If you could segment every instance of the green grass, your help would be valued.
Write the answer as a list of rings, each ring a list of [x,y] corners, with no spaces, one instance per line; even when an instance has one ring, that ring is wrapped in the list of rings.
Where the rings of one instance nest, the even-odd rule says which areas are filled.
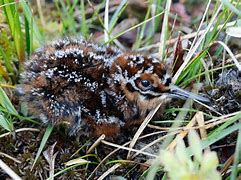
[[[113,33],[116,27],[125,19],[131,18],[127,16],[130,6],[129,1],[122,1],[118,4],[113,6],[104,1],[97,5],[81,0],[77,0],[55,1],[53,5],[54,12],[50,12],[53,17],[45,17],[50,10],[42,8],[33,3],[31,4],[25,1],[4,0],[0,0],[0,135],[9,132],[14,133],[20,122],[26,127],[33,126],[42,128],[40,124],[36,124],[37,121],[25,116],[20,113],[20,108],[13,102],[10,91],[14,91],[15,86],[19,83],[20,75],[24,68],[24,63],[33,52],[37,48],[43,45],[53,34],[48,34],[48,30],[55,32],[54,37],[71,36],[77,36],[81,35],[88,39],[96,32],[102,33],[99,39],[104,44],[118,45],[126,46],[123,42],[119,41],[119,37],[136,30],[136,37],[131,46],[125,48],[135,50],[141,48],[148,50],[147,47],[151,46],[155,47],[151,53],[156,56],[165,61],[170,57],[174,50],[172,45],[168,44],[167,40],[177,37],[175,32],[170,25],[170,22],[175,22],[177,18],[170,9],[171,1],[155,0],[150,0],[145,3],[146,7],[146,11],[141,13],[143,17],[133,26],[115,34]],[[190,87],[190,84],[204,82],[205,86],[213,88],[215,84],[215,80],[217,76],[222,70],[236,67],[238,64],[229,46],[228,36],[225,41],[220,38],[234,20],[233,26],[238,26],[240,19],[240,9],[241,5],[239,1],[230,1],[224,0],[220,1],[208,1],[202,17],[197,18],[200,22],[193,22],[193,30],[200,34],[188,39],[192,45],[185,50],[184,62],[173,78],[174,83],[182,87]],[[129,150],[129,159],[119,159],[116,157],[110,157],[99,166],[96,165],[101,162],[101,154],[98,154],[98,147],[93,154],[88,155],[82,154],[89,146],[89,142],[79,147],[80,149],[73,154],[69,160],[73,164],[60,170],[56,171],[54,176],[60,176],[68,171],[84,167],[86,178],[91,176],[87,172],[89,168],[97,167],[96,171],[104,173],[105,171],[107,176],[115,170],[123,177],[128,177],[136,168],[123,169],[138,160],[131,156],[129,145],[136,150],[143,149],[133,146],[141,139],[146,139],[138,134],[134,137],[140,137],[122,146],[117,146],[112,152],[118,154],[120,149]],[[219,124],[211,126],[213,123],[206,123],[212,127],[207,130],[207,137],[201,141],[201,150],[205,149],[233,134],[237,133],[233,164],[229,168],[232,172],[226,176],[232,180],[236,179],[240,172],[241,132],[241,113],[231,114],[228,118],[222,115],[218,115],[207,109],[202,108],[205,120],[217,122],[226,119]],[[161,127],[166,122],[173,122],[168,135],[156,143],[157,146],[166,149],[173,141],[181,128],[183,129],[191,120],[196,113],[201,110],[190,103],[182,107],[171,107],[165,111],[168,117],[174,118],[156,121],[155,125]],[[35,159],[31,159],[32,163],[32,170],[35,171],[34,167],[45,149],[53,132],[53,126],[48,126],[42,138],[35,156]],[[143,178],[148,177],[152,179],[160,172],[164,173],[163,168],[163,164],[157,163],[150,163],[150,168],[143,173]],[[214,55],[209,52],[217,43],[218,45],[215,54],[216,59],[223,59],[223,66],[215,67],[208,66]],[[160,44],[154,44],[154,36],[159,33]],[[224,63],[230,57],[233,63]],[[151,138],[158,139],[157,136],[150,134]],[[214,10],[210,9],[210,3],[212,3]],[[231,56],[223,56],[226,52]],[[107,147],[109,143],[101,143]],[[217,41],[222,41],[227,44],[225,45]],[[152,144],[146,143],[145,148]],[[156,159],[162,158],[161,153]],[[220,163],[220,168],[224,165]],[[175,112],[176,116],[172,116]]]

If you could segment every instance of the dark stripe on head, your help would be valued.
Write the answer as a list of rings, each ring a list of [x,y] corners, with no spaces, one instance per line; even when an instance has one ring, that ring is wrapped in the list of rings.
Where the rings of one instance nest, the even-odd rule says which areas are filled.
[[[130,83],[127,83],[126,86],[128,90],[128,91],[132,92],[136,91]]]

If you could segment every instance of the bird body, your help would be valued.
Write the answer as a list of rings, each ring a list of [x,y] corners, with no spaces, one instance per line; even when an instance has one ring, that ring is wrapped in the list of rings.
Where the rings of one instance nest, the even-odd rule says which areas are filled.
[[[168,93],[170,90],[171,76],[167,73],[165,65],[159,62],[157,59],[150,56],[128,52],[123,52],[113,47],[102,46],[88,42],[81,38],[67,38],[47,45],[37,50],[26,63],[25,70],[22,75],[22,84],[23,94],[22,99],[27,102],[29,111],[34,117],[38,118],[44,123],[50,123],[56,125],[65,122],[69,123],[71,135],[81,131],[94,136],[104,134],[109,137],[117,137],[121,129],[136,124],[140,124],[151,110],[161,103],[163,107],[169,99]]]

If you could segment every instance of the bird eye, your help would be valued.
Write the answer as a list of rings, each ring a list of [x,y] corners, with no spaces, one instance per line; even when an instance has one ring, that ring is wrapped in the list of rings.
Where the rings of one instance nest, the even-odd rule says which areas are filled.
[[[142,80],[141,82],[142,86],[146,88],[150,86],[150,81],[146,80]]]

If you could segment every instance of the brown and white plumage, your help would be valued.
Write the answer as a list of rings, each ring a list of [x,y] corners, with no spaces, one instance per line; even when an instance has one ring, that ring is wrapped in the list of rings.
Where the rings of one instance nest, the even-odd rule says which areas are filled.
[[[22,75],[22,86],[23,94],[22,99],[27,102],[30,114],[39,119],[45,123],[59,124],[65,122],[69,122],[72,134],[80,131],[87,132],[95,136],[103,134],[110,137],[114,137],[118,135],[121,129],[133,124],[138,124],[143,120],[151,110],[161,103],[165,104],[170,99],[168,95],[170,91],[169,85],[171,82],[171,77],[166,71],[165,66],[153,57],[129,52],[123,52],[115,48],[102,46],[91,43],[79,38],[74,39],[66,38],[66,39],[55,42],[37,50],[26,63],[25,71]]]

